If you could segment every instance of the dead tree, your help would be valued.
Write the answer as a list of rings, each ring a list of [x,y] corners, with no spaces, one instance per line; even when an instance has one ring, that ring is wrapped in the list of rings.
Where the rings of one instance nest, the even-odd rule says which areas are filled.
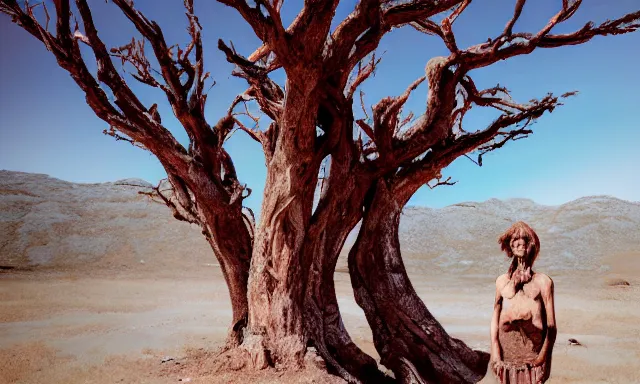
[[[413,290],[401,260],[397,229],[401,210],[418,188],[434,180],[443,185],[440,172],[455,159],[473,152],[481,165],[482,155],[531,133],[529,123],[560,105],[560,98],[552,95],[524,104],[513,101],[505,87],[478,90],[468,72],[537,49],[585,43],[595,36],[628,33],[640,27],[640,11],[597,25],[589,23],[573,33],[553,34],[552,29],[575,15],[581,0],[562,0],[557,14],[537,33],[512,32],[526,0],[517,0],[513,14],[500,35],[473,47],[459,48],[451,27],[471,0],[359,1],[350,15],[332,31],[330,27],[339,0],[308,0],[290,26],[283,26],[280,15],[283,0],[218,0],[238,11],[264,44],[246,57],[220,40],[217,46],[236,67],[234,74],[247,80],[248,88],[214,125],[204,119],[208,73],[204,68],[201,28],[191,0],[184,0],[191,41],[184,48],[167,42],[159,25],[138,11],[131,0],[112,0],[141,34],[126,45],[108,49],[98,34],[87,1],[54,0],[55,12],[46,9],[39,20],[34,5],[13,0],[0,0],[0,11],[44,44],[87,96],[85,101],[108,126],[106,133],[151,151],[165,167],[173,192],[162,198],[178,219],[198,224],[218,259],[229,288],[234,313],[226,348],[249,367],[299,368],[312,345],[332,371],[351,382],[384,380],[374,360],[355,345],[344,328],[337,303],[333,278],[337,258],[349,232],[362,220],[359,236],[349,256],[349,268],[357,301],[364,310],[383,363],[403,382],[475,382],[485,374],[488,354],[472,350],[447,334]],[[355,119],[353,109],[359,105],[357,90],[372,74],[378,62],[373,55],[382,37],[394,28],[409,26],[442,39],[451,54],[428,61],[424,72],[401,96],[385,98],[375,105],[369,119]],[[259,226],[241,204],[251,191],[240,183],[232,160],[222,145],[235,128],[243,130],[262,145],[267,163],[267,176]],[[144,106],[115,67],[118,62],[132,69],[131,78],[162,90],[191,141],[185,149],[162,124],[156,105]],[[463,119],[472,106],[493,107],[503,114],[486,128],[468,132],[461,128]],[[254,101],[272,123],[261,129],[244,126],[235,111],[239,103]],[[415,121],[400,116],[410,94],[425,82],[428,89],[424,114]],[[312,206],[319,170],[325,159],[330,159],[323,178],[323,189],[316,209]],[[79,45],[88,45],[98,64],[97,74],[89,71]],[[282,67],[287,76],[284,88],[269,78],[271,72]],[[153,68],[144,50],[150,47],[159,68]],[[48,27],[50,14],[55,14],[55,29]],[[446,16],[437,24],[431,18],[444,12]]]

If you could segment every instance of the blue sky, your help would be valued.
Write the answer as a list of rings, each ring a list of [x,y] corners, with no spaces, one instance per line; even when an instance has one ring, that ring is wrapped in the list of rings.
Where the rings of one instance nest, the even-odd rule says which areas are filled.
[[[523,102],[550,92],[558,94],[574,90],[581,92],[551,114],[546,115],[534,125],[535,133],[527,139],[510,143],[501,149],[485,156],[483,167],[478,167],[463,156],[442,173],[459,182],[454,186],[419,190],[409,204],[439,207],[464,201],[483,201],[490,198],[524,197],[543,204],[556,205],[584,196],[603,194],[640,202],[640,165],[639,94],[640,31],[629,35],[596,38],[584,45],[536,51],[471,73],[478,87],[507,86],[516,100]],[[150,153],[102,134],[106,124],[98,119],[84,102],[84,96],[68,74],[57,66],[53,56],[37,41],[0,14],[0,169],[41,173],[73,182],[101,182],[133,177],[142,178],[154,183],[164,176],[164,170]],[[206,114],[211,124],[216,122],[236,95],[246,88],[244,81],[231,76],[232,67],[216,48],[218,38],[233,42],[238,51],[248,56],[258,45],[258,40],[250,29],[234,11],[213,1],[196,0],[195,6],[204,30],[206,66],[218,84],[211,89]],[[384,96],[400,94],[411,82],[423,74],[425,64],[432,56],[447,55],[447,50],[437,37],[421,35],[410,27],[393,31],[383,39],[378,50],[384,56],[375,77],[364,83],[365,103],[371,106]],[[459,46],[470,46],[500,33],[511,14],[514,0],[476,0],[453,26]],[[258,211],[265,177],[264,159],[258,145],[241,132],[228,141],[228,149],[235,161],[241,180],[253,188],[254,194],[245,203]],[[186,23],[181,0],[152,1],[136,0],[136,6],[162,25],[169,43],[187,43]],[[588,20],[599,22],[637,10],[640,6],[636,0],[597,1],[587,0],[573,19],[555,29],[556,34],[578,29]],[[100,34],[110,47],[125,44],[136,32],[113,4],[96,0],[90,1]],[[558,10],[561,0],[529,1],[515,31],[537,31]],[[173,116],[162,94],[155,90],[132,82],[132,87],[147,106],[157,102],[165,124],[185,146],[186,135]],[[465,120],[466,131],[483,129],[496,114],[478,109]],[[423,85],[416,91],[405,108],[419,115],[424,112],[427,88]],[[299,10],[301,1],[288,0],[283,10],[283,21],[288,24]],[[343,1],[337,10],[336,23],[353,9],[355,1]],[[282,83],[282,73],[276,73],[275,79]]]

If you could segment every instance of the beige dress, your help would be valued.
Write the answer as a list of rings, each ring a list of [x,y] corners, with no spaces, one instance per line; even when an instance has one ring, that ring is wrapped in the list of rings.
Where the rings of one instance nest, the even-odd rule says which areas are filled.
[[[527,292],[527,285],[521,289],[510,299],[503,297],[502,310],[500,316],[498,331],[498,337],[502,355],[502,362],[491,367],[494,373],[501,384],[540,384],[544,382],[543,378],[547,368],[544,364],[537,367],[531,367],[542,347],[546,336],[546,328],[542,320],[546,316],[539,294],[533,297],[532,292]]]

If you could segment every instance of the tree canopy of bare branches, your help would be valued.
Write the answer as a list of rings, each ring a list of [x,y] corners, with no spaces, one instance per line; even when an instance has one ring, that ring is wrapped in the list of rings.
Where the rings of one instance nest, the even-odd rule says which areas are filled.
[[[488,356],[449,336],[414,292],[402,262],[398,238],[399,214],[419,187],[451,184],[450,179],[443,179],[441,171],[459,156],[473,156],[481,166],[483,155],[532,133],[530,123],[558,107],[569,94],[551,95],[524,103],[514,100],[502,85],[479,90],[470,72],[539,49],[587,43],[593,37],[628,33],[640,28],[640,11],[598,24],[590,23],[570,33],[555,34],[554,28],[572,18],[582,4],[582,0],[558,0],[558,10],[542,29],[532,32],[514,32],[527,0],[516,0],[512,15],[499,35],[470,47],[460,47],[452,28],[472,0],[359,0],[350,14],[331,29],[339,0],[308,0],[288,27],[280,18],[284,0],[217,0],[238,12],[262,43],[254,52],[238,52],[231,43],[219,40],[216,46],[235,67],[233,74],[245,80],[248,87],[216,122],[208,122],[204,113],[211,76],[205,68],[201,21],[195,12],[193,0],[183,0],[189,41],[183,47],[167,41],[159,24],[147,18],[132,0],[112,0],[139,33],[124,45],[108,48],[98,33],[88,0],[53,0],[54,9],[26,1],[0,0],[0,11],[43,44],[84,93],[86,102],[108,126],[103,132],[152,152],[167,171],[167,181],[155,192],[178,219],[199,225],[221,266],[229,289],[234,314],[225,350],[249,368],[301,367],[312,345],[331,371],[352,383],[391,380],[378,370],[376,362],[353,343],[342,322],[334,288],[333,276],[338,256],[350,231],[362,220],[357,241],[349,254],[349,267],[356,299],[367,316],[381,360],[401,382],[476,382],[485,374]],[[396,28],[412,28],[443,41],[449,55],[432,58],[401,95],[382,98],[361,120],[355,116],[363,104],[360,86],[372,76],[381,58],[375,54],[381,39]],[[259,225],[243,203],[252,190],[241,183],[224,142],[239,129],[261,144],[268,166]],[[187,147],[182,146],[163,124],[156,104],[145,106],[131,89],[131,80],[161,90],[190,141]],[[463,128],[464,116],[474,107],[491,107],[501,114],[485,128],[469,131]],[[427,88],[425,107],[417,119],[402,112],[411,94],[420,87]],[[259,121],[245,105],[256,102],[268,122]],[[270,77],[279,68],[287,74],[283,87]],[[314,210],[314,194],[321,172],[322,190]],[[89,48],[94,57],[81,54],[81,44]],[[88,60],[96,60],[97,72],[89,70]],[[126,67],[130,76],[123,75],[116,66]],[[247,127],[247,117],[257,123]]]

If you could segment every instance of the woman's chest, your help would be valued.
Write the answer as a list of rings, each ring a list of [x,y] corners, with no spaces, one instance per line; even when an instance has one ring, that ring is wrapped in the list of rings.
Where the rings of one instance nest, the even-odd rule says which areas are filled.
[[[540,292],[527,284],[522,289],[517,291],[511,298],[503,297],[503,305],[501,313],[501,318],[507,322],[511,322],[517,320],[531,320],[537,325],[541,325],[542,307]]]

